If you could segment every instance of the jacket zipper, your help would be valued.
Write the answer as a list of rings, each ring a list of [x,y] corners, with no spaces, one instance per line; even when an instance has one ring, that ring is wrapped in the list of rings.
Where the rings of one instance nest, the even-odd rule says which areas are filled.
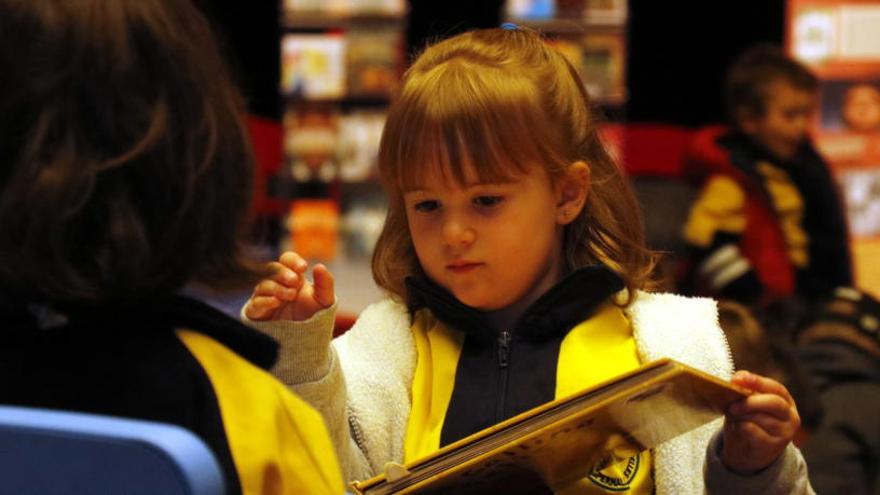
[[[497,396],[496,415],[496,423],[504,419],[504,408],[506,400],[507,384],[508,380],[510,356],[512,337],[509,331],[502,331],[499,335],[497,340],[498,348],[498,362],[500,370],[499,383],[499,395]]]

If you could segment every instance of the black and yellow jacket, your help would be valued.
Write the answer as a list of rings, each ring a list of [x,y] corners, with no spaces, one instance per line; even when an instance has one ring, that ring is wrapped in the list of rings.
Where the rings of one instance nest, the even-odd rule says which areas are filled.
[[[267,322],[258,326],[281,341],[281,357],[275,373],[324,414],[345,474],[348,480],[365,479],[383,471],[387,462],[401,463],[432,452],[441,446],[526,409],[580,389],[648,361],[666,356],[727,379],[733,371],[727,346],[717,322],[715,301],[639,292],[634,303],[622,309],[611,302],[622,285],[619,279],[604,267],[593,266],[569,275],[532,305],[512,330],[495,332],[483,323],[483,314],[462,305],[442,289],[426,281],[410,281],[409,288],[417,307],[409,308],[389,297],[364,309],[352,329],[331,343],[334,308],[320,312],[304,322]],[[617,472],[584,473],[583,481],[561,493],[632,493],[653,489],[658,494],[704,493],[708,482],[714,493],[806,493],[806,473],[801,457],[794,447],[759,476],[743,478],[726,471],[709,443],[721,424],[718,420],[679,436],[628,464],[640,463],[637,471],[622,463]]]
[[[404,445],[404,461],[411,461],[423,457],[455,441],[540,405],[598,383],[639,365],[631,330],[620,308],[611,303],[611,296],[623,288],[622,279],[603,267],[593,266],[572,273],[531,305],[512,328],[496,332],[488,322],[484,313],[462,304],[447,291],[426,279],[409,279],[407,286],[416,310],[412,326],[418,357],[412,387],[412,403]],[[644,452],[618,464],[585,475],[578,490],[570,489],[566,493],[652,492],[651,453]]]
[[[18,305],[1,310],[4,338],[0,350],[0,403],[34,407],[62,409],[151,420],[179,425],[195,433],[209,446],[221,464],[230,493],[261,494],[303,493],[338,494],[344,491],[337,462],[321,416],[265,371],[276,359],[277,343],[202,303],[183,297],[176,296],[141,303],[116,306],[87,307],[80,305]]]
[[[833,178],[824,161],[808,142],[802,143],[795,156],[787,161],[779,159],[744,135],[721,126],[698,130],[685,158],[685,175],[700,189],[683,230],[684,241],[689,248],[689,256],[681,274],[680,287],[683,292],[730,298],[751,303],[768,304],[794,294],[810,300],[826,296],[835,287],[852,285],[852,274],[847,229],[842,204]]]

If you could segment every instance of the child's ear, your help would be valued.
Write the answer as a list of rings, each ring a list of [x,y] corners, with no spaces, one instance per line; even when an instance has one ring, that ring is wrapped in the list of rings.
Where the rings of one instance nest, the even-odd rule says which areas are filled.
[[[562,225],[570,224],[577,217],[583,209],[589,194],[590,184],[590,170],[587,164],[583,161],[576,161],[569,166],[565,174],[559,180],[557,184],[557,222]]]

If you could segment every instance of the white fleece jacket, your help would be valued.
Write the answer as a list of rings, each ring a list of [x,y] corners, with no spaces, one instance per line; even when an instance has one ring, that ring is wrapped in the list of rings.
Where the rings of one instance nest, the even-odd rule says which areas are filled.
[[[364,310],[351,330],[330,344],[335,305],[302,322],[252,322],[242,315],[246,322],[276,338],[282,345],[279,360],[273,370],[278,377],[322,413],[333,438],[346,479],[365,479],[383,470],[386,462],[402,463],[407,422],[411,405],[410,388],[416,365],[416,346],[410,329],[411,319],[405,305],[390,298],[374,304]],[[704,493],[811,494],[805,465],[799,451],[792,446],[772,465],[756,475],[741,476],[726,470],[717,455],[719,435],[715,435],[724,420],[719,419],[660,445],[654,451],[655,486],[657,495],[699,494]],[[632,324],[638,353],[642,362],[668,357],[728,380],[733,371],[728,347],[718,323],[716,304],[712,299],[688,298],[671,294],[639,293],[637,300],[624,311]]]

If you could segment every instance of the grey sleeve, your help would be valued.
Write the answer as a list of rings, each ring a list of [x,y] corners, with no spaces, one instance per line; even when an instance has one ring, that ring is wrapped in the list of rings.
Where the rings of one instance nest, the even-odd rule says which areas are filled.
[[[370,473],[369,463],[352,437],[349,415],[347,409],[347,397],[345,381],[336,353],[331,344],[336,307],[335,302],[334,305],[317,313],[307,320],[299,322],[289,321],[250,321],[242,311],[241,318],[244,323],[275,339],[279,344],[279,357],[271,372],[297,395],[306,401],[323,416],[346,480],[365,479]]]
[[[790,444],[774,463],[758,473],[751,475],[741,475],[728,470],[721,461],[719,454],[722,442],[721,429],[713,437],[707,449],[706,462],[704,466],[704,474],[706,490],[708,494],[741,494],[784,495],[816,495],[808,479],[807,466],[800,452],[794,445]]]

